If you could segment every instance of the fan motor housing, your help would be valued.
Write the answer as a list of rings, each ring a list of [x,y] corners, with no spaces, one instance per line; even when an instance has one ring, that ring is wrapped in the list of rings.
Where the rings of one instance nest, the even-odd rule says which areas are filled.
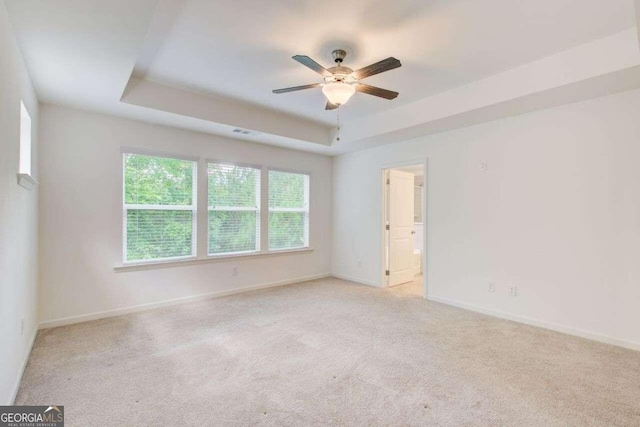
[[[325,77],[325,81],[328,82],[340,81],[350,83],[354,82],[355,80],[351,75],[354,71],[350,68],[339,65],[339,66],[329,68],[328,71],[333,75],[329,77]]]
[[[347,54],[346,51],[339,49],[335,49],[337,50],[332,51],[332,56],[335,62],[339,64],[342,63]]]

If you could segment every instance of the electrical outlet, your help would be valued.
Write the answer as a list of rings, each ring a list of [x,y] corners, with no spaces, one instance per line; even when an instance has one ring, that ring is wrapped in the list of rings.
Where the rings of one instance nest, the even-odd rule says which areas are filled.
[[[487,286],[487,291],[493,293],[495,292],[495,283],[493,282],[489,282]]]
[[[232,275],[235,276],[239,275],[238,274],[238,267],[234,267],[232,271]]]
[[[483,171],[487,171],[488,167],[488,163],[486,161],[482,161],[480,164],[480,170]]]
[[[513,297],[516,297],[517,295],[517,287],[514,285],[509,285],[509,295]]]
[[[25,334],[24,333],[24,318],[22,318],[21,321],[21,335]]]

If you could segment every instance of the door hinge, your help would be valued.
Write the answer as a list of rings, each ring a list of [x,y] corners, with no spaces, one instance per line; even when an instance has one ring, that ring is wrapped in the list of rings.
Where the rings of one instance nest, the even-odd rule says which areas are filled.
[[[390,180],[391,179],[387,178],[386,183],[388,185],[390,185]]]
[[[386,270],[385,273],[386,276],[389,276],[390,275],[390,271],[388,270]]]
[[[390,230],[390,226],[388,223],[386,226],[386,230]]]

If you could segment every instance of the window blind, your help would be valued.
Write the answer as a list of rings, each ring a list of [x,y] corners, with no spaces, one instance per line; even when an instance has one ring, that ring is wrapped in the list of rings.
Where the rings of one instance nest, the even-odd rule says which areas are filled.
[[[123,221],[124,243],[124,262],[159,260],[194,256],[195,252],[197,164],[193,161],[137,154],[123,153],[124,182],[124,217]]]
[[[268,242],[270,250],[279,250],[309,247],[309,175],[269,170],[269,209]]]
[[[260,177],[261,171],[257,168],[211,163],[208,166],[208,186],[209,224],[208,253],[213,255],[260,251]]]

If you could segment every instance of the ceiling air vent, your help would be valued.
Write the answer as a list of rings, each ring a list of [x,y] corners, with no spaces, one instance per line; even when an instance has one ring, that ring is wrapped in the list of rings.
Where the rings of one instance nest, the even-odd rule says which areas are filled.
[[[231,131],[234,133],[245,135],[249,135],[256,136],[262,134],[259,132],[245,129],[237,128],[236,128]]]

